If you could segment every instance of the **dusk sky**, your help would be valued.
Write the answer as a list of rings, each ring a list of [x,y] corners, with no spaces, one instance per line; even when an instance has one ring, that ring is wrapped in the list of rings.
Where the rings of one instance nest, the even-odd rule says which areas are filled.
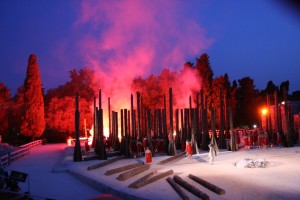
[[[92,0],[87,1],[69,0],[0,0],[0,28],[1,32],[0,43],[1,66],[0,81],[5,83],[11,89],[14,94],[18,86],[22,85],[25,79],[28,59],[31,52],[37,55],[43,86],[46,90],[57,87],[69,80],[69,70],[78,69],[88,66],[105,76],[116,76],[116,71],[121,72],[123,76],[133,78],[139,75],[146,76],[152,74],[158,74],[165,68],[178,71],[186,61],[196,62],[195,58],[204,53],[208,53],[215,77],[228,73],[230,81],[237,80],[247,76],[253,78],[257,89],[264,89],[270,79],[277,85],[286,80],[290,81],[290,93],[300,89],[300,18],[291,10],[287,9],[277,1],[267,0],[242,1],[236,0],[221,1],[213,0],[165,0],[161,1],[155,0],[110,1]]]

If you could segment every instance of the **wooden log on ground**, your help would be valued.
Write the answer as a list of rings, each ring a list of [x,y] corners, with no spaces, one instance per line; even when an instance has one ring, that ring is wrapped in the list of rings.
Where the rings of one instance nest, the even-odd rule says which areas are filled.
[[[125,171],[131,169],[138,167],[142,165],[144,165],[144,163],[135,163],[133,164],[132,164],[121,167],[106,171],[105,175],[107,176],[117,173]]]
[[[173,170],[168,170],[168,171],[161,173],[153,177],[147,179],[143,181],[138,183],[134,186],[137,186],[135,187],[136,189],[144,186],[158,180],[167,176],[173,174]]]
[[[209,196],[205,193],[201,191],[197,188],[189,183],[185,181],[181,178],[178,176],[176,174],[173,178],[176,183],[177,183],[193,194],[198,197],[204,200],[209,200]]]
[[[186,152],[182,152],[178,154],[174,156],[173,156],[161,161],[157,162],[158,165],[161,165],[166,163],[177,159],[182,157],[182,156],[186,154]]]
[[[205,181],[205,180],[191,174],[189,174],[188,177],[198,183],[210,190],[220,195],[224,195],[225,194],[225,190],[207,181]]]
[[[178,185],[174,180],[173,178],[169,177],[166,179],[167,181],[177,193],[183,200],[189,200],[189,198],[185,193]]]
[[[118,176],[117,179],[121,181],[124,181],[132,177],[149,169],[150,167],[150,165],[148,164],[144,165],[143,165],[136,168],[134,168],[129,171],[123,173]]]
[[[121,156],[120,157],[116,157],[105,161],[94,165],[88,167],[87,170],[91,170],[99,168],[107,165],[122,159],[125,157]]]
[[[138,188],[135,186],[139,183],[143,182],[144,181],[153,175],[157,173],[157,171],[155,170],[151,172],[142,177],[129,185],[128,187],[133,188]]]

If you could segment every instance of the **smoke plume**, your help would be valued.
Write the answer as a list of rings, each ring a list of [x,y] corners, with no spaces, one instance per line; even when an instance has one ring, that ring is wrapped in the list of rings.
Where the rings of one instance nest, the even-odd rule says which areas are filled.
[[[202,27],[190,18],[192,17],[185,14],[191,3],[183,1],[176,1],[166,0],[162,1],[154,0],[147,0],[135,1],[137,0],[119,1],[112,0],[110,1],[83,1],[81,5],[79,15],[74,27],[86,29],[86,33],[79,42],[81,53],[88,65],[96,71],[97,77],[95,77],[99,87],[96,91],[101,88],[103,92],[103,103],[107,102],[107,97],[111,97],[111,102],[115,109],[121,109],[117,106],[122,104],[122,108],[129,108],[130,102],[131,85],[134,78],[138,76],[146,77],[151,74],[159,74],[165,68],[169,68],[172,70],[177,70],[181,69],[187,58],[199,55],[204,50],[211,45],[212,39],[208,37]],[[190,81],[189,77],[180,79],[183,83],[185,79]],[[189,83],[181,85],[191,85]]]

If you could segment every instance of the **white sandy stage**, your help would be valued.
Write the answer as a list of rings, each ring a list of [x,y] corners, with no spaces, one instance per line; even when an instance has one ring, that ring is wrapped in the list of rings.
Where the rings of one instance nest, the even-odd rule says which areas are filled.
[[[150,169],[124,181],[119,181],[117,178],[120,173],[108,176],[104,175],[105,171],[112,169],[134,163],[145,161],[145,158],[131,159],[123,159],[97,169],[91,170],[87,170],[88,167],[105,161],[95,160],[80,162],[73,162],[72,148],[60,144],[58,145],[47,145],[36,147],[29,156],[13,164],[9,169],[22,171],[30,175],[30,189],[31,194],[38,196],[46,195],[54,199],[67,199],[68,197],[64,191],[75,193],[68,187],[77,188],[76,195],[71,195],[72,199],[87,199],[96,195],[94,188],[101,191],[99,193],[110,193],[123,199],[181,199],[180,197],[164,178],[137,189],[129,188],[128,185],[152,171],[157,169],[157,174],[170,170],[175,172],[170,177],[177,175],[200,190],[208,195],[210,199],[235,199],[240,200],[287,199],[300,199],[300,146],[289,148],[278,148],[242,150],[237,152],[223,151],[215,158],[215,162],[211,166],[209,163],[208,153],[204,152],[194,156],[191,158],[183,157],[162,165],[157,165],[158,161],[168,158],[170,156],[154,156]],[[197,176],[225,190],[225,194],[221,195],[217,194],[188,178],[189,174]],[[247,168],[233,165],[236,163],[245,159],[255,159],[267,161],[267,166],[264,168]],[[53,157],[53,152],[58,152],[57,149],[60,149],[61,156],[58,156],[56,162],[51,164],[52,170],[44,171],[43,175],[35,173],[37,168],[49,168],[49,163],[44,163],[47,157]],[[63,188],[55,187],[53,176],[64,176],[64,179],[70,179]],[[85,186],[77,186],[72,176],[66,176],[65,173],[69,173],[82,180]],[[183,189],[182,189],[190,199],[198,199],[200,198]],[[22,190],[27,191],[27,184],[20,184]],[[29,165],[33,162],[35,162],[36,168]],[[47,186],[48,193],[44,191]],[[51,181],[46,181],[48,176]]]

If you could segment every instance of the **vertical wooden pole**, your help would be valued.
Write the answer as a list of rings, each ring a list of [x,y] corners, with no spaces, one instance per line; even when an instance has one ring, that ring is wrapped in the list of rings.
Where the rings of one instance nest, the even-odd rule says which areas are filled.
[[[279,125],[278,110],[278,99],[277,90],[275,90],[274,93],[274,115],[275,121],[274,126],[276,127],[274,127],[276,131],[279,131]]]
[[[137,136],[140,140],[141,138],[141,107],[140,103],[141,105],[140,98],[140,94],[141,93],[137,92],[137,108],[138,116],[137,131]]]
[[[173,138],[174,127],[173,126],[173,101],[172,88],[169,88],[169,102],[170,106],[169,104],[170,120],[170,132],[169,149],[169,155],[176,155],[176,150]]]
[[[224,101],[223,91],[221,87],[220,90],[220,119],[220,125],[219,142],[219,148],[222,149],[226,149],[226,144],[225,136],[224,134],[225,130],[224,126],[225,128],[224,122],[225,124],[224,109],[224,103],[223,99]]]
[[[75,119],[75,146],[73,158],[73,161],[78,162],[78,161],[82,161],[82,158],[81,149],[79,137],[80,137],[80,119],[79,104],[79,100],[78,93],[76,93],[76,102]]]
[[[231,151],[236,151],[238,150],[236,144],[234,129],[233,122],[232,108],[230,106],[228,109],[229,113],[230,127],[231,136],[230,139],[230,143]]]
[[[109,128],[109,137],[111,140],[111,112],[110,108],[111,110],[110,105],[110,97],[108,97],[108,119],[109,123],[108,126],[109,124],[108,130]]]
[[[205,105],[204,98],[205,98],[204,95],[203,90],[200,91],[201,97],[201,103],[202,119],[202,142],[201,146],[202,150],[208,150],[209,139],[208,135],[207,122],[207,112],[206,108],[207,109],[204,105]]]

